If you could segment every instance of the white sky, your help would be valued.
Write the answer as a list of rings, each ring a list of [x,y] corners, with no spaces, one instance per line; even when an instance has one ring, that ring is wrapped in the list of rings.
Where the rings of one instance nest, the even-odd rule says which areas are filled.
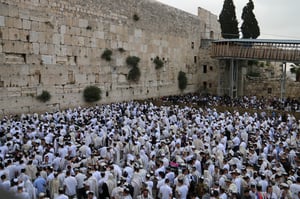
[[[253,0],[255,8],[254,7],[254,12],[260,28],[260,38],[269,39],[295,39],[300,40],[300,0]],[[200,7],[208,10],[214,14],[219,15],[221,11],[223,6],[224,0],[156,0],[161,2],[188,12],[197,15],[197,8]],[[233,0],[236,8],[236,15],[239,22],[239,28],[242,23],[241,16],[243,7],[247,4],[248,0]]]

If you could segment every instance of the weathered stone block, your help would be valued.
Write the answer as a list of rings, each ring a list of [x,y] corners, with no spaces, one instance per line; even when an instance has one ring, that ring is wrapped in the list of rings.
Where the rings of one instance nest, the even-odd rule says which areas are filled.
[[[45,43],[46,39],[45,41],[45,32],[38,32],[38,42],[41,43]]]
[[[22,27],[22,23],[21,19],[17,18],[10,17],[6,17],[6,21],[5,25],[10,28],[16,28],[21,29]]]
[[[19,15],[19,9],[15,6],[14,5],[10,5],[9,7],[9,11],[8,15],[11,17],[18,17]]]
[[[53,33],[52,39],[52,43],[56,45],[60,44],[60,39],[61,35],[56,33],[54,35]]]
[[[84,19],[79,19],[78,26],[81,28],[86,28],[88,25],[88,20]]]
[[[27,30],[31,29],[31,21],[24,19],[22,21],[22,25],[23,29]]]
[[[9,28],[9,40],[19,40],[20,39],[19,36],[19,30],[14,28]]]
[[[4,3],[0,3],[0,12],[2,16],[8,16],[9,14],[9,6],[8,5]]]
[[[77,37],[77,45],[82,46],[84,46],[85,42],[84,41],[84,37]]]
[[[40,43],[40,54],[48,54],[48,45],[44,43]]]
[[[41,55],[41,59],[43,64],[54,64],[54,57],[50,55]]]
[[[60,28],[60,32],[61,34],[65,34],[67,29],[65,25],[61,25]]]
[[[104,32],[102,31],[95,31],[94,33],[94,37],[100,39],[104,39]]]
[[[39,43],[32,43],[32,47],[34,55],[35,54],[39,54],[40,52],[40,50]]]
[[[38,32],[34,31],[30,31],[29,34],[29,41],[32,42],[37,42],[38,40],[39,35]]]
[[[35,21],[31,21],[31,29],[34,31],[39,31],[39,22]]]
[[[5,17],[4,16],[0,16],[0,27],[4,27],[5,25]],[[2,13],[1,12],[1,14],[2,14]]]
[[[142,37],[142,30],[140,29],[135,29],[134,32],[134,36],[137,37]]]

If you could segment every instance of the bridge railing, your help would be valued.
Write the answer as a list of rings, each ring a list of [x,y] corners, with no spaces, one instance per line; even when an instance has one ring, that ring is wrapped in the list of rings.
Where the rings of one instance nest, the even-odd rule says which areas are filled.
[[[215,58],[226,59],[226,58],[245,59],[260,59],[276,61],[296,62],[300,62],[300,44],[286,43],[266,43],[244,42],[236,42],[227,41],[223,42],[212,42],[211,56]]]

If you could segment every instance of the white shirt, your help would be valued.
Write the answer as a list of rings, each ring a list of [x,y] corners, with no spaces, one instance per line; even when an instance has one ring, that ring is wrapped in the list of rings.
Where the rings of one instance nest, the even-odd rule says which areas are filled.
[[[84,174],[80,173],[78,173],[75,177],[77,181],[77,188],[79,189],[84,188],[84,181],[86,177]]]
[[[67,197],[65,194],[61,194],[56,197],[53,199],[68,199],[68,195]]]
[[[76,195],[76,190],[77,182],[76,178],[72,176],[69,176],[65,178],[64,182],[64,186],[66,186],[66,192],[65,190],[66,195],[71,196]]]
[[[159,198],[164,199],[169,199],[171,194],[172,194],[172,190],[170,186],[167,184],[165,184],[161,186],[159,190],[159,194],[161,194],[161,197]]]
[[[181,185],[181,186],[177,188],[178,194],[180,195],[180,199],[186,199],[187,198],[188,190],[188,186],[186,185]]]
[[[298,194],[298,193],[300,190],[300,184],[299,184],[294,183],[290,185],[290,190],[292,194],[292,198],[295,199],[299,199]]]

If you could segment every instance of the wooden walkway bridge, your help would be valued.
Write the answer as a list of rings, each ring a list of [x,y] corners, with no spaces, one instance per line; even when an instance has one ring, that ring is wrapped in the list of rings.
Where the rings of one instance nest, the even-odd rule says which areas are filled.
[[[260,39],[223,39],[223,40],[212,41],[211,53],[211,57],[217,59],[223,60],[226,59],[230,60],[229,79],[229,88],[223,88],[224,90],[228,90],[231,97],[235,97],[238,95],[238,91],[242,83],[238,81],[238,74],[239,68],[237,60],[262,60],[279,62],[283,62],[283,66],[281,82],[281,99],[285,98],[286,69],[286,62],[296,63],[300,63],[300,40],[282,40]],[[220,83],[223,80],[219,80]]]
[[[263,60],[283,62],[289,62],[296,63],[300,62],[300,40],[281,40],[259,39],[223,39],[225,40],[220,40],[212,42],[212,46],[211,55],[213,58],[220,59],[234,59],[239,60],[237,59],[256,60]]]

